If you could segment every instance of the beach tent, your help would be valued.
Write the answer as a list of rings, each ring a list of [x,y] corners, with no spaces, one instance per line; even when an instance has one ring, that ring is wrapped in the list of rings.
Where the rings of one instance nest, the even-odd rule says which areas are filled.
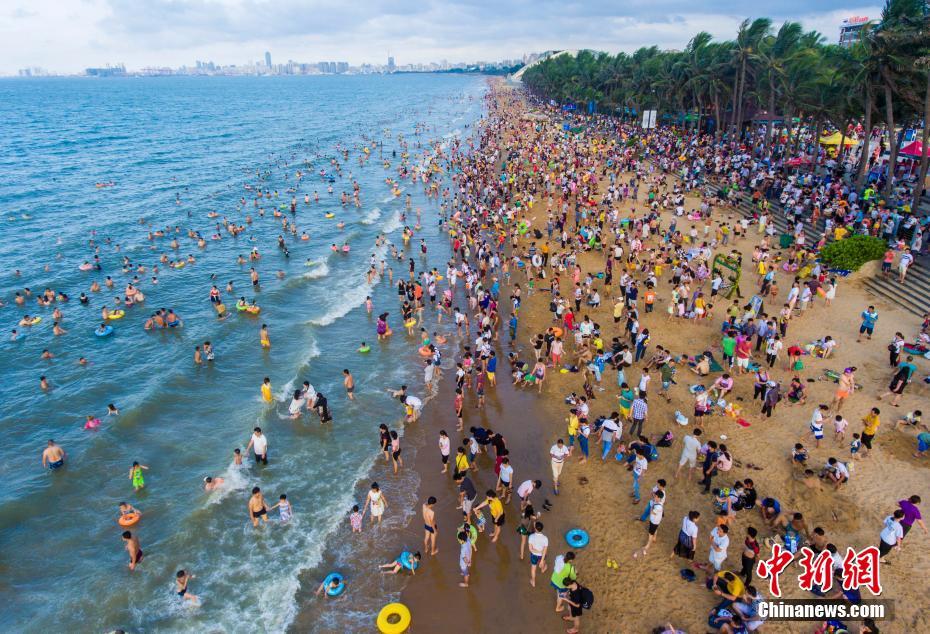
[[[833,134],[826,136],[820,138],[820,144],[827,145],[838,146],[842,141],[845,147],[859,144],[857,140],[849,137],[843,138],[840,132],[834,132]]]
[[[899,154],[911,157],[919,157],[930,154],[930,148],[924,149],[920,141],[916,140],[904,146],[900,149]]]

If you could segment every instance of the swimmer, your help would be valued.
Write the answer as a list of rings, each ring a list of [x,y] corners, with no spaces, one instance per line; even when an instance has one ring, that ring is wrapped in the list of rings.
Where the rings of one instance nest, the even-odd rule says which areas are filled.
[[[113,404],[112,403],[108,405],[107,417],[112,415],[115,416],[119,415],[119,411],[117,407]]]
[[[260,344],[262,348],[267,349],[271,347],[270,339],[267,324],[263,323],[260,330]]]
[[[248,502],[248,508],[249,516],[254,527],[258,527],[260,517],[266,524],[268,520],[268,508],[263,496],[259,487],[252,488],[252,494]]]
[[[118,507],[119,513],[121,518],[129,514],[135,514],[141,517],[141,511],[140,511],[130,504],[126,502],[120,502]]]
[[[41,359],[46,360],[50,360],[54,358],[54,356],[48,349],[44,349],[41,354]]]
[[[216,478],[208,476],[203,479],[204,483],[203,487],[205,491],[212,491],[216,490],[221,487],[224,483],[224,479],[219,477]]]
[[[234,452],[233,460],[233,464],[238,467],[242,466],[242,457],[240,448],[235,448],[233,454]]]
[[[56,470],[63,466],[66,456],[65,450],[56,444],[55,441],[51,439],[47,441],[47,446],[43,451],[41,458],[43,468],[47,468],[50,470]]]
[[[261,386],[261,395],[264,402],[269,403],[273,402],[273,396],[271,382],[269,377],[264,377],[263,382]]]
[[[101,423],[100,419],[95,417],[92,415],[87,415],[86,420],[84,427],[85,430],[95,430],[99,427]]]
[[[48,381],[47,380],[46,376],[42,375],[44,376],[40,376],[40,389],[43,391],[47,391],[51,389]]]
[[[175,580],[176,586],[176,592],[177,596],[183,599],[188,600],[196,604],[199,602],[199,598],[195,595],[189,592],[189,584],[190,580],[194,579],[196,575],[188,574],[184,569],[177,571]]]
[[[341,578],[336,577],[331,579],[328,588],[325,582],[321,583],[316,592],[314,596],[319,596],[325,592],[326,596],[334,596],[329,594],[331,591],[335,592],[342,582]]]
[[[85,366],[89,363],[87,359],[84,356],[80,357],[78,361],[78,365]]]
[[[382,574],[396,574],[405,568],[409,569],[412,575],[416,575],[415,571],[421,560],[421,553],[418,551],[414,553],[404,553],[394,561],[386,564],[378,565]]]
[[[349,400],[354,400],[354,389],[355,387],[354,378],[348,369],[343,370],[344,377],[343,381],[347,396]]]

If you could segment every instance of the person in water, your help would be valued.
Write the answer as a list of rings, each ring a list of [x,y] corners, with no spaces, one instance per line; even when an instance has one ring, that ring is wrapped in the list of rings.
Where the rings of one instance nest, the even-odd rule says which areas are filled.
[[[129,478],[132,482],[133,487],[136,492],[145,487],[143,470],[148,470],[148,467],[137,462],[134,461],[129,472]]]
[[[268,520],[268,507],[266,503],[259,487],[252,488],[252,494],[248,502],[248,510],[250,518],[254,527],[258,527],[260,517],[265,524]]]
[[[134,571],[137,565],[143,561],[144,555],[139,540],[132,532],[127,530],[122,533],[122,538],[125,543],[125,547],[130,559],[129,566],[130,571]]]
[[[188,574],[184,569],[177,571],[175,580],[176,586],[176,595],[182,599],[197,603],[199,602],[199,597],[189,592],[189,582],[196,577],[194,574]]]
[[[55,441],[51,439],[47,441],[47,445],[42,454],[42,466],[51,470],[57,470],[63,466],[66,456],[65,450],[56,444]]]

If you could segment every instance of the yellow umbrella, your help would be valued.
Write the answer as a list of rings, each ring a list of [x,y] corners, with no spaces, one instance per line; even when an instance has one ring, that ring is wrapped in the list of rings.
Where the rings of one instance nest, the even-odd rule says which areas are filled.
[[[858,141],[847,136],[844,140],[840,132],[837,131],[830,135],[826,136],[820,138],[820,143],[826,145],[839,145],[842,141],[845,146],[857,145]]]

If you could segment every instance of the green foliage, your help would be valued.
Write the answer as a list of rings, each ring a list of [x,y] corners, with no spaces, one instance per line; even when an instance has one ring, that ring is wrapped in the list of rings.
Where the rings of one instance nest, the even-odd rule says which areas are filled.
[[[863,235],[853,235],[842,240],[831,243],[825,246],[820,252],[821,259],[833,268],[857,271],[864,264],[868,262],[881,259],[887,248],[886,242],[880,238]]]

